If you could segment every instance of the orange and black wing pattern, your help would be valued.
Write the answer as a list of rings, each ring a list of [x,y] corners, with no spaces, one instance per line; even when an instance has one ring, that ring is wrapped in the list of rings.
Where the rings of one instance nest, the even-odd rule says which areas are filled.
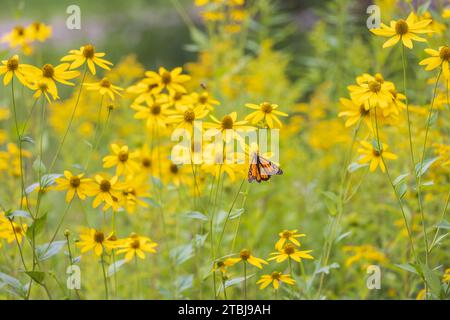
[[[272,175],[280,175],[284,173],[278,166],[274,164],[270,161],[262,157],[255,153],[250,163],[248,175],[248,181],[251,182],[256,181],[258,184],[262,181],[266,181],[270,179]]]

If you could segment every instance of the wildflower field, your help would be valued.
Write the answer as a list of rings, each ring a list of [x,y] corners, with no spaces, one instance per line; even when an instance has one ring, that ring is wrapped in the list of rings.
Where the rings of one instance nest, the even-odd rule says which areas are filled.
[[[445,0],[330,0],[326,1],[262,0],[79,1],[75,7],[69,1],[3,1],[0,20],[0,299],[284,299],[450,299],[449,211],[450,193],[450,31],[450,4]]]

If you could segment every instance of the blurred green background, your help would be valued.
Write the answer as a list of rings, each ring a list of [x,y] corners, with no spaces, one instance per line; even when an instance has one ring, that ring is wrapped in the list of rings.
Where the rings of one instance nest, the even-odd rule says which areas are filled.
[[[110,58],[115,61],[127,54],[134,53],[147,68],[153,68],[163,65],[169,67],[173,67],[195,59],[195,53],[184,50],[185,45],[191,43],[189,31],[175,8],[172,0],[131,0],[127,1],[119,0],[81,0],[77,1],[67,0],[2,0],[2,9],[0,13],[0,35],[8,32],[13,26],[22,24],[26,25],[37,20],[52,25],[54,32],[53,39],[45,44],[46,56],[52,59],[56,59],[68,50],[88,42],[95,43],[99,51],[107,51]],[[298,0],[273,0],[276,4],[298,30],[294,35],[295,39],[290,39],[292,50],[299,51],[305,48],[304,34],[314,23],[316,19],[315,10],[326,5],[330,1]],[[66,26],[66,21],[69,15],[65,12],[70,5],[78,5],[81,10],[81,30],[69,30]],[[176,0],[197,26],[201,24],[199,9],[194,6],[194,0]]]

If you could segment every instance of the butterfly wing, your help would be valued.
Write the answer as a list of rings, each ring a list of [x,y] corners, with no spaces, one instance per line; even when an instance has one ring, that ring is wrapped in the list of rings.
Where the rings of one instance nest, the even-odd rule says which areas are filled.
[[[272,175],[280,175],[284,172],[277,166],[270,161],[254,153],[250,166],[248,174],[248,182],[252,182],[256,180],[258,183],[269,180]]]
[[[258,155],[254,154],[251,161],[248,174],[248,181],[251,182],[255,181],[255,180],[259,183],[261,180],[261,176],[259,167],[258,162],[257,156]]]
[[[279,175],[283,174],[283,171],[276,165],[270,161],[260,156],[258,156],[258,160],[260,164],[260,171],[262,175],[272,176],[273,175]]]

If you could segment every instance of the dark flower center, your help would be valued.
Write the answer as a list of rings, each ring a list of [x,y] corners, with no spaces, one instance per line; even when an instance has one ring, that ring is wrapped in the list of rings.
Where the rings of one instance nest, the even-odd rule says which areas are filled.
[[[15,29],[16,33],[20,36],[23,36],[25,33],[25,29],[21,26],[16,26]]]
[[[184,116],[184,120],[189,123],[194,121],[195,119],[195,112],[191,110],[187,110],[186,112],[185,110]]]
[[[171,173],[176,174],[178,173],[178,166],[174,164],[171,164],[170,169]]]
[[[208,101],[208,94],[206,93],[204,93],[200,95],[199,98],[199,102],[202,104],[206,104]]]
[[[446,46],[445,46],[441,48],[439,53],[440,57],[443,61],[450,61],[450,48]]]
[[[272,105],[269,103],[266,102],[261,105],[261,110],[265,113],[271,113],[273,109]]]
[[[151,159],[147,158],[143,158],[141,162],[143,167],[147,168],[151,167],[152,162]]]
[[[156,104],[152,106],[151,109],[151,113],[154,115],[159,115],[161,112],[161,106],[158,104]]]
[[[70,179],[70,185],[74,188],[76,188],[80,186],[81,182],[80,178],[77,176],[72,176]]]
[[[376,93],[380,91],[381,89],[381,84],[377,81],[372,81],[368,83],[368,86],[370,90],[371,91]]]
[[[165,71],[166,72],[163,72],[162,76],[161,74],[162,81],[165,85],[170,84],[171,80],[172,80],[172,76],[171,76],[170,72]]]
[[[100,188],[102,192],[109,192],[111,188],[111,183],[107,180],[102,180],[102,182],[100,184]]]
[[[232,129],[233,127],[233,123],[234,125],[233,119],[229,116],[228,115],[226,116],[222,119],[222,128],[226,130],[227,129]]]
[[[103,242],[105,237],[104,238],[104,233],[99,231],[96,231],[94,235],[94,241],[98,243],[102,243]]]
[[[105,88],[109,88],[111,87],[111,83],[108,78],[103,78],[100,82],[100,86]]]
[[[249,250],[248,249],[244,249],[242,250],[241,250],[240,254],[240,258],[245,261],[249,259],[251,254]]]
[[[95,53],[95,49],[93,45],[88,44],[88,45],[85,46],[82,53],[84,57],[91,59],[94,58]]]
[[[398,20],[395,25],[395,30],[398,35],[403,35],[408,33],[409,29],[407,22],[405,20],[401,19],[402,20]]]
[[[140,247],[140,243],[139,239],[136,239],[132,241],[130,245],[133,249],[139,249]]]
[[[284,253],[288,255],[290,255],[294,253],[295,251],[295,247],[291,244],[286,244],[284,248]]]
[[[119,161],[124,162],[126,162],[127,161],[129,157],[129,153],[126,151],[121,151],[118,153],[118,157]]]
[[[8,71],[14,71],[18,69],[19,63],[19,62],[17,58],[10,58],[7,62],[7,67]]]
[[[52,65],[50,64],[45,64],[42,69],[43,75],[46,78],[52,78],[54,75],[55,71]]]
[[[271,276],[273,280],[279,280],[281,276],[281,273],[279,272],[273,272],[271,275]]]
[[[378,150],[374,149],[372,152],[375,157],[380,157],[383,151],[382,150]]]

